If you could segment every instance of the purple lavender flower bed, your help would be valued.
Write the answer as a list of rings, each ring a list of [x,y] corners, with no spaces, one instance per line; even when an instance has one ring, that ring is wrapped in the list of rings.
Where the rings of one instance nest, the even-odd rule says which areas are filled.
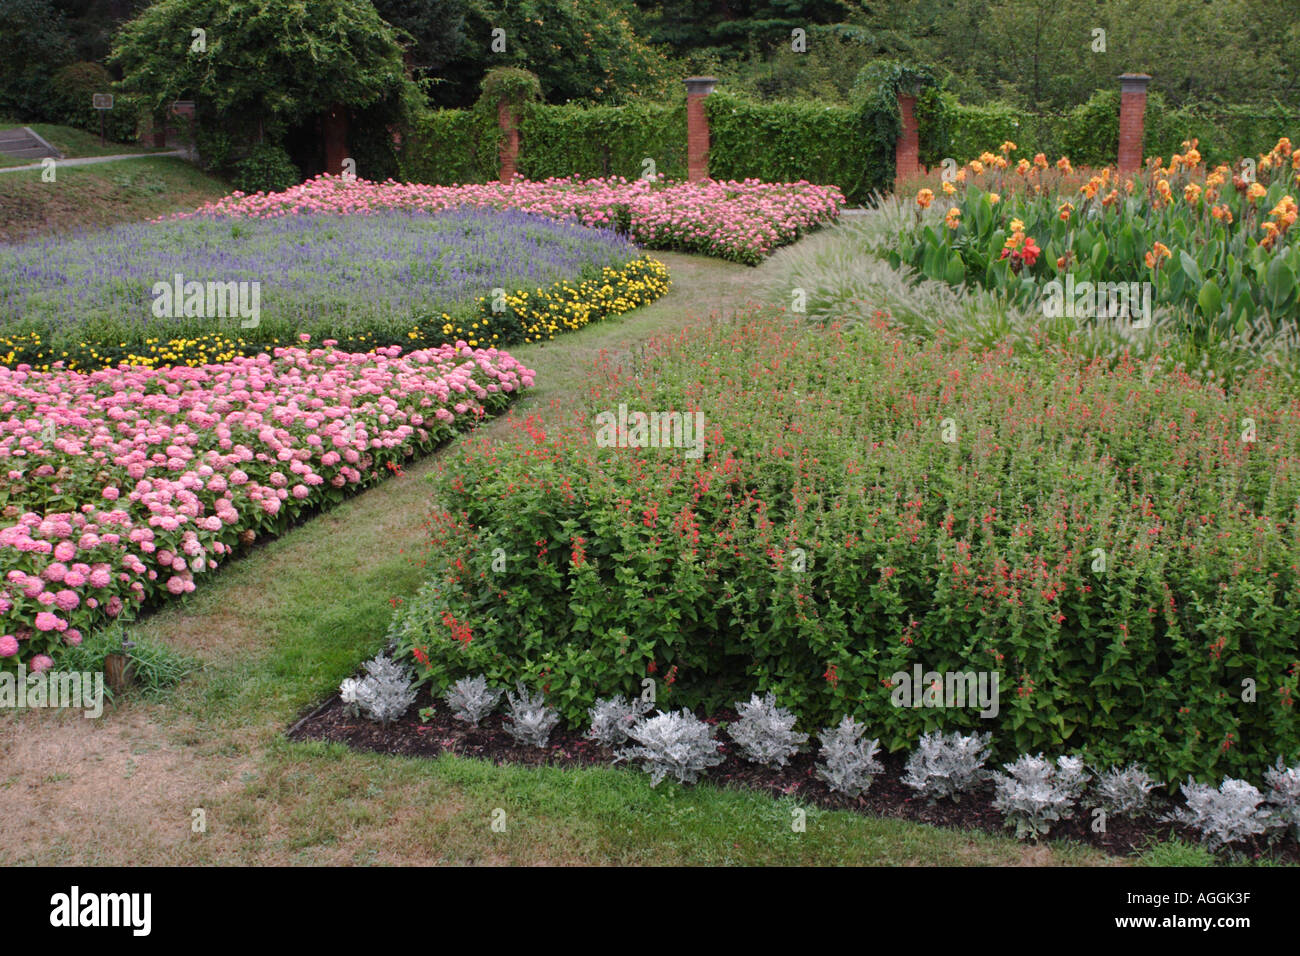
[[[434,214],[394,211],[355,216],[309,215],[262,219],[218,220],[204,218],[173,222],[130,224],[73,238],[47,238],[0,246],[0,337],[37,331],[45,342],[121,344],[217,332],[268,341],[308,333],[317,338],[370,338],[381,344],[400,343],[414,322],[441,313],[465,312],[498,287],[508,293],[596,275],[605,267],[620,267],[640,255],[634,244],[610,230],[552,221],[521,212],[460,209]],[[223,316],[186,314],[180,297],[171,309],[159,307],[164,285],[176,287],[189,282],[257,284],[259,318],[254,326],[238,314]]]

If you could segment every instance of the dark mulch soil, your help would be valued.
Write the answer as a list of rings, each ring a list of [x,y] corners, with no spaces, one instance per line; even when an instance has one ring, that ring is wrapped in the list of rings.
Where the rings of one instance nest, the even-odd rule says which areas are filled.
[[[426,687],[404,717],[386,728],[366,718],[347,714],[337,693],[296,722],[287,734],[291,740],[315,740],[342,743],[356,750],[400,756],[432,758],[447,753],[505,764],[569,767],[611,764],[614,753],[584,738],[582,731],[554,730],[546,750],[517,743],[503,728],[503,716],[496,712],[475,728],[453,718],[440,700],[430,720],[422,722],[418,711],[434,704]],[[828,809],[843,809],[951,828],[977,829],[993,834],[1008,835],[1001,813],[991,806],[992,786],[987,785],[955,802],[945,800],[930,804],[901,782],[907,756],[903,753],[879,755],[885,771],[875,777],[870,789],[857,799],[834,793],[815,775],[815,753],[800,753],[781,771],[746,762],[724,732],[718,733],[726,760],[707,772],[707,779],[717,783],[785,796]],[[1155,840],[1176,837],[1195,844],[1199,835],[1185,828],[1149,820],[1138,823],[1111,816],[1105,833],[1092,832],[1090,810],[1053,825],[1051,839],[1067,839],[1119,855],[1138,854]],[[1289,842],[1272,847],[1259,840],[1241,846],[1239,852],[1249,859],[1269,858],[1281,862],[1300,863],[1300,848]],[[735,714],[723,711],[707,719],[714,725],[734,719]]]

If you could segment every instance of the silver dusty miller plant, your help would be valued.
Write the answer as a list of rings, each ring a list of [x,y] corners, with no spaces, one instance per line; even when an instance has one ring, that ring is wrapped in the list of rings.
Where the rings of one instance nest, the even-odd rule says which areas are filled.
[[[1131,763],[1126,768],[1113,767],[1098,775],[1094,788],[1097,803],[1106,813],[1137,820],[1149,810],[1151,792],[1161,787],[1141,764]]]
[[[1265,833],[1269,828],[1271,818],[1268,809],[1261,806],[1264,798],[1257,788],[1243,780],[1225,778],[1217,789],[1211,785],[1197,783],[1190,776],[1182,791],[1186,804],[1167,816],[1166,820],[1181,823],[1200,832],[1202,839],[1210,850],[1216,850],[1229,844]]]
[[[845,716],[837,727],[824,729],[819,735],[821,760],[816,767],[817,774],[831,789],[854,798],[869,788],[875,774],[880,773],[884,767],[874,758],[879,751],[878,739],[865,739],[865,727],[855,723],[852,717]]]
[[[991,734],[973,734],[964,736],[956,732],[946,735],[936,732],[924,734],[907,762],[902,782],[925,796],[931,803],[946,797],[958,802],[961,793],[972,789],[989,778],[990,772],[983,767],[989,756],[989,745]]]
[[[668,713],[660,712],[653,717],[641,720],[630,729],[628,736],[636,745],[617,752],[615,760],[639,760],[651,777],[651,787],[657,786],[669,774],[682,783],[691,783],[698,779],[699,773],[722,762],[722,756],[717,752],[721,745],[713,736],[713,728],[686,710]]]
[[[762,700],[754,693],[748,703],[736,702],[739,718],[727,728],[728,735],[739,745],[746,759],[773,768],[783,768],[789,760],[809,738],[809,734],[793,731],[796,718],[793,713],[778,706],[775,695],[769,692]]]
[[[1268,771],[1265,776],[1267,809],[1271,818],[1271,825],[1282,832],[1289,831],[1293,838],[1300,842],[1300,764],[1287,768],[1279,755],[1275,768]]]
[[[346,710],[354,716],[362,714],[384,725],[388,725],[400,718],[415,700],[417,695],[407,669],[382,654],[365,663],[366,675],[360,678],[346,678],[340,686],[340,695]]]
[[[497,706],[503,693],[501,689],[488,687],[485,675],[479,675],[472,678],[463,678],[455,682],[445,695],[444,699],[452,711],[455,718],[466,722],[475,727]]]
[[[995,795],[992,806],[1003,812],[1007,825],[1015,827],[1017,838],[1031,837],[1036,840],[1048,834],[1054,822],[1072,817],[1075,804],[1089,779],[1081,757],[1060,757],[1055,765],[1040,754],[1035,756],[1023,755],[1013,763],[1003,765],[1009,774],[994,773]]]
[[[587,711],[592,722],[585,736],[601,745],[612,749],[625,743],[632,727],[651,710],[652,704],[643,698],[628,699],[620,696],[598,699],[593,706]]]
[[[544,696],[540,693],[534,696],[529,695],[523,683],[516,684],[518,695],[507,692],[507,715],[504,728],[510,735],[522,743],[541,748],[546,747],[551,732],[559,720],[559,713],[546,705]]]

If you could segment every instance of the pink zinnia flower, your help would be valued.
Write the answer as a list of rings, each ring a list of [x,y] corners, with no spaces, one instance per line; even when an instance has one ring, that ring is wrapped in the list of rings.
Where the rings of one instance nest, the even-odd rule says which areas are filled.
[[[51,612],[43,611],[37,614],[35,620],[35,625],[38,630],[45,632],[54,630],[61,631],[66,629],[67,623]]]

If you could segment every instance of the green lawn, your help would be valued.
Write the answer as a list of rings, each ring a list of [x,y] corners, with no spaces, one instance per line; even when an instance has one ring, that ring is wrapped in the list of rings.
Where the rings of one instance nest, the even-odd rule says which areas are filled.
[[[0,243],[40,233],[57,233],[108,226],[150,218],[195,207],[229,193],[229,186],[178,157],[146,157],[84,166],[57,168],[55,182],[43,182],[40,169],[0,173]]]

